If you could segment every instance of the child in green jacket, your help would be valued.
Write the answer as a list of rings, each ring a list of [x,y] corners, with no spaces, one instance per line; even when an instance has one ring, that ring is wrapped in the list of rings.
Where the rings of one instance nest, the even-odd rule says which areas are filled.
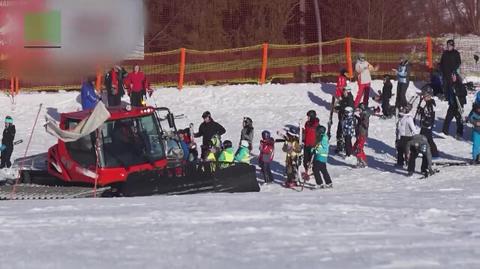
[[[320,125],[316,129],[316,146],[311,150],[314,155],[313,166],[313,171],[316,182],[319,188],[331,188],[333,187],[331,179],[326,166],[328,158],[329,148],[329,144],[328,137],[326,134],[326,128]],[[323,180],[321,179],[323,174]]]
[[[242,140],[240,144],[240,147],[237,152],[234,159],[235,162],[245,163],[250,164],[249,142],[246,140]]]

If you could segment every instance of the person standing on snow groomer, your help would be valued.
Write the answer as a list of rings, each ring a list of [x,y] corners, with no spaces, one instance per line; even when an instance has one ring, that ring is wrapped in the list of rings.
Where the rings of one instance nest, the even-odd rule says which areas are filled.
[[[95,92],[94,83],[96,79],[94,76],[89,76],[86,81],[83,82],[81,89],[81,98],[82,110],[87,110],[94,109],[96,105],[99,100],[99,98]]]
[[[449,134],[449,129],[451,121],[455,117],[457,127],[456,132],[456,139],[462,139],[463,137],[464,131],[463,116],[461,112],[466,102],[467,91],[462,83],[458,74],[452,73],[451,75],[452,85],[448,89],[446,96],[448,103],[448,108],[447,113],[445,117],[443,128],[443,133],[448,136]]]
[[[447,40],[447,50],[444,51],[441,57],[440,64],[440,69],[442,74],[443,82],[443,93],[444,97],[448,100],[448,91],[452,84],[452,73],[457,73],[460,67],[461,63],[461,57],[459,52],[455,48],[455,43],[453,39]]]
[[[3,132],[2,143],[0,147],[1,155],[1,160],[0,169],[2,169],[6,167],[9,168],[11,167],[11,163],[10,159],[13,152],[15,134],[16,132],[12,117],[8,116],[5,119],[5,128]]]
[[[198,132],[194,134],[194,138],[202,137],[202,145],[201,147],[202,151],[201,155],[202,159],[205,159],[205,155],[207,151],[208,146],[213,137],[217,135],[217,136],[222,137],[220,136],[226,133],[226,132],[225,128],[221,125],[213,120],[209,111],[205,111],[202,115],[202,117],[204,121],[200,124]]]
[[[140,67],[138,64],[134,66],[134,71],[128,74],[127,79],[127,85],[129,89],[130,102],[132,106],[140,107],[144,105],[143,102],[144,98],[146,95],[146,90],[149,89],[149,94],[151,97],[152,92],[149,87],[147,79],[144,73],[140,71]]]
[[[108,99],[108,107],[119,106],[121,103],[121,99],[124,94],[125,96],[124,81],[128,74],[124,68],[117,65],[110,70],[105,76],[104,81],[104,85],[107,91]]]

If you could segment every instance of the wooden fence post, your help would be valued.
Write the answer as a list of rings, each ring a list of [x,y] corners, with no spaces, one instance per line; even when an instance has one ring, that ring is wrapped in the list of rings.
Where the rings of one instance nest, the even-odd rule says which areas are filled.
[[[433,69],[433,49],[432,38],[429,36],[428,35],[426,39],[427,43],[426,45],[427,49],[427,65],[429,69]]]
[[[353,78],[353,69],[352,62],[351,43],[351,39],[350,37],[346,37],[345,39],[345,43],[346,61],[348,74],[350,79]]]
[[[185,48],[181,48],[180,51],[180,57],[179,72],[178,89],[180,90],[183,88],[185,72],[186,58],[186,50]]]
[[[261,85],[265,84],[266,80],[267,67],[268,63],[268,51],[269,45],[268,43],[264,43],[262,47],[262,63],[260,79],[260,85]]]

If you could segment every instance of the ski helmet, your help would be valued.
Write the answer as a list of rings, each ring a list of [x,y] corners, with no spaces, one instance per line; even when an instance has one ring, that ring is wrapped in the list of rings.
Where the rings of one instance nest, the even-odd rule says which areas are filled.
[[[346,115],[350,115],[353,114],[354,111],[352,107],[346,107],[344,111],[344,112]]]
[[[265,130],[263,130],[261,135],[263,140],[266,140],[271,138],[271,133],[269,131]]]
[[[6,116],[5,121],[5,123],[13,124],[13,118],[10,116]]]
[[[225,140],[223,143],[223,149],[225,149],[232,148],[233,146],[232,142],[229,140]]]
[[[251,127],[253,126],[253,122],[251,118],[247,117],[244,117],[243,122],[243,126],[246,127]]]
[[[326,127],[322,125],[318,125],[320,126],[317,126],[316,131],[317,136],[319,137],[325,134],[326,132]]]
[[[240,146],[243,147],[248,148],[249,146],[249,142],[246,140],[241,140]]]
[[[299,134],[299,128],[294,126],[292,126],[288,128],[287,134],[291,136],[297,136],[298,138]]]
[[[309,110],[306,115],[308,116],[309,120],[314,120],[316,118],[316,114],[315,110]]]
[[[202,115],[203,120],[204,119],[208,117],[211,118],[211,113],[209,111],[205,111]]]
[[[433,92],[433,88],[429,85],[427,85],[422,88],[421,93],[422,97],[431,96],[433,96],[434,90]]]

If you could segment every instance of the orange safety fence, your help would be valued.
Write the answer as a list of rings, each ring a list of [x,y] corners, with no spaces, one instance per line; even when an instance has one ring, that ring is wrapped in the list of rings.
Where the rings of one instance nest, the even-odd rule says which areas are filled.
[[[408,56],[411,64],[412,76],[422,78],[426,77],[438,61],[442,51],[443,40],[429,37],[403,40],[372,40],[348,38],[325,42],[300,45],[288,45],[264,44],[240,48],[210,51],[200,51],[189,49],[178,49],[173,51],[150,53],[146,53],[143,60],[127,60],[121,64],[130,72],[135,64],[139,64],[153,86],[172,86],[180,89],[186,85],[228,84],[239,83],[256,83],[261,84],[273,81],[283,83],[298,81],[298,77],[301,72],[306,72],[308,78],[312,79],[336,76],[341,68],[346,68],[350,75],[354,76],[354,64],[359,53],[365,53],[367,60],[374,65],[379,65],[379,70],[373,74],[380,77],[386,74],[393,74],[392,68],[396,68],[402,55]],[[48,83],[36,84],[20,76],[20,83],[15,83],[14,91],[22,90],[41,91],[79,89],[81,83],[80,79],[69,83]],[[0,71],[0,90],[11,90],[10,78]],[[97,86],[102,84],[99,80],[103,75],[97,72]],[[321,46],[322,62],[319,64],[319,46]]]

